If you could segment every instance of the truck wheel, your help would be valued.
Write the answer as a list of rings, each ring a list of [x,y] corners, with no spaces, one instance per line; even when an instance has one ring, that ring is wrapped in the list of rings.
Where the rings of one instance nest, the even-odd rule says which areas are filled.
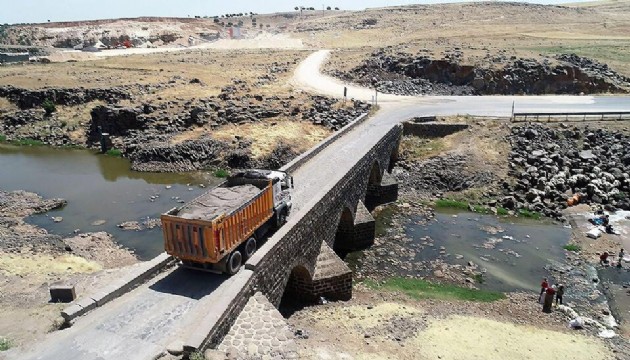
[[[279,228],[286,223],[286,221],[287,215],[285,211],[281,211],[278,215],[277,224],[277,228]]]
[[[241,266],[242,262],[242,255],[240,251],[236,250],[234,250],[230,255],[227,261],[226,268],[226,273],[230,275],[232,275],[236,274],[239,270]]]
[[[244,253],[245,259],[248,259],[253,255],[257,248],[257,243],[255,238],[254,237],[250,237],[246,242],[244,246]]]

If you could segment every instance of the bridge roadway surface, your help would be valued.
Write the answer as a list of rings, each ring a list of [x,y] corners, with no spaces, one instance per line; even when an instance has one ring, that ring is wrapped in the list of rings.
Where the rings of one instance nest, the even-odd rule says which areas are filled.
[[[165,272],[130,292],[78,319],[72,327],[49,334],[43,342],[34,344],[28,349],[14,349],[5,354],[9,359],[103,359],[150,359],[161,352],[174,340],[185,339],[197,328],[196,323],[206,315],[205,311],[212,304],[219,301],[228,301],[244,284],[234,277],[190,271],[175,267]],[[517,111],[630,111],[630,97],[554,96],[478,96],[456,97],[400,97],[389,95],[379,95],[380,111],[329,146],[293,173],[296,186],[293,196],[295,206],[293,214],[323,196],[325,189],[333,184],[395,124],[415,116],[464,114],[496,116],[510,116],[514,100]],[[328,51],[317,51],[310,56],[296,69],[293,84],[308,91],[339,97],[343,92],[343,83],[319,73],[319,68],[328,55]],[[370,101],[373,94],[370,90],[348,86],[349,97]]]

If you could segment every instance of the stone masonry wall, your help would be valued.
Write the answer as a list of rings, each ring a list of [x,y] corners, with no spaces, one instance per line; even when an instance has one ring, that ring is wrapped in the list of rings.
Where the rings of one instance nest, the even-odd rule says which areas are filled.
[[[239,298],[235,298],[229,309],[229,315],[224,313],[212,329],[200,348],[216,347],[227,333],[252,294],[258,291],[263,293],[276,308],[281,300],[293,269],[302,267],[304,272],[320,287],[329,286],[332,293],[351,288],[351,274],[342,274],[327,285],[319,284],[319,279],[314,279],[318,256],[321,251],[322,241],[326,242],[330,248],[334,248],[335,235],[343,209],[349,204],[353,204],[355,213],[357,204],[365,199],[368,181],[372,167],[376,161],[382,174],[388,167],[392,152],[397,148],[403,132],[402,125],[395,125],[360,159],[313,207],[303,209],[292,217],[286,225],[279,229],[274,238],[279,240],[269,240],[265,247],[259,249],[245,266],[245,271],[253,271],[252,277],[241,291]]]
[[[458,124],[436,123],[423,123],[407,122],[403,122],[404,135],[411,135],[423,137],[432,138],[443,137],[457,132],[468,128],[468,124]]]
[[[268,250],[257,264],[248,264],[249,268],[255,267],[254,281],[259,291],[265,294],[272,303],[277,306],[280,302],[293,267],[302,266],[308,270],[309,274],[314,274],[316,260],[320,251],[321,241],[326,241],[330,247],[334,248],[334,241],[341,214],[346,204],[356,204],[365,198],[368,180],[374,161],[378,162],[382,173],[387,167],[392,152],[402,134],[402,126],[396,125],[362,158],[355,165],[349,172],[322,197],[320,201],[300,217],[296,217],[297,223],[288,230],[281,243]]]

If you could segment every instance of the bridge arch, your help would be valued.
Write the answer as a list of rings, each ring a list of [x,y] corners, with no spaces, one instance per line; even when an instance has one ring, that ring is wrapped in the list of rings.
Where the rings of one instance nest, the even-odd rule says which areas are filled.
[[[337,228],[333,245],[333,249],[337,254],[345,256],[346,251],[353,248],[354,236],[354,214],[350,207],[346,205],[343,209],[341,213]]]
[[[391,174],[395,165],[399,158],[399,151],[400,143],[397,143],[392,149],[389,159],[387,170],[387,172]]]
[[[309,304],[316,300],[312,295],[312,290],[313,278],[311,272],[303,264],[294,264],[288,277],[288,281],[281,299],[279,306],[279,310],[285,317],[291,315],[295,310],[299,310],[304,306]]]

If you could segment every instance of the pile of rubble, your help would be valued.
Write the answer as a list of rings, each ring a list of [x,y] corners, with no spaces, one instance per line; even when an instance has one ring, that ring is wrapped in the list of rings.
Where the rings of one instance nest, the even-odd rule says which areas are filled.
[[[506,196],[500,202],[506,209],[516,209],[523,208],[541,213],[552,218],[563,219],[561,210],[567,207],[567,200],[577,194],[580,202],[600,204],[608,207],[630,210],[630,175],[628,171],[630,164],[630,137],[618,131],[613,132],[600,129],[585,129],[564,127],[560,130],[537,125],[513,127],[509,140],[512,145],[512,150],[509,157],[510,174],[514,180],[513,185],[507,182],[503,183]]]

